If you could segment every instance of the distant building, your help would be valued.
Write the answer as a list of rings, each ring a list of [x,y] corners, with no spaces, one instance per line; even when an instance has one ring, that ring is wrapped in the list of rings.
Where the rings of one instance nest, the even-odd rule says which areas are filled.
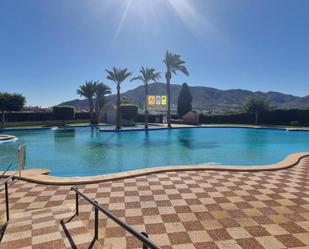
[[[117,109],[116,105],[107,105],[103,107],[102,116],[103,122],[110,124],[115,124],[116,120],[116,115]]]

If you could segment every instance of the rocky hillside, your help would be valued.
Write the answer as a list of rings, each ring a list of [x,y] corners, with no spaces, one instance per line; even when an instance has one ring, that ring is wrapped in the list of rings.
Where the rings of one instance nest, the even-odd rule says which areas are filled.
[[[309,108],[309,95],[305,97],[299,97],[278,92],[254,92],[240,89],[222,90],[214,88],[199,86],[191,86],[190,89],[193,100],[192,104],[195,109],[203,110],[220,111],[231,109],[239,109],[245,102],[248,97],[253,94],[258,94],[263,96],[269,100],[273,105],[283,109],[288,109],[295,108],[304,109]],[[131,102],[140,106],[144,106],[144,86],[139,86],[122,94],[122,97],[126,98]],[[166,94],[166,85],[163,83],[155,83],[149,85],[149,94],[160,95]],[[176,109],[178,95],[182,85],[171,84],[171,101],[173,109]],[[88,105],[87,100],[74,99],[76,100],[68,101],[61,104],[70,105],[83,109],[87,109]],[[116,95],[112,95],[107,98],[107,104],[114,104],[116,100]]]

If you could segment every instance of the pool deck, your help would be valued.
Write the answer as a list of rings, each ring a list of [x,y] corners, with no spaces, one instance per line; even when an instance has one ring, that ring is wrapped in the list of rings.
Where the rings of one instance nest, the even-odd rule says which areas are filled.
[[[272,249],[290,248],[309,249],[309,157],[304,157],[293,167],[279,170],[250,172],[197,170],[187,170],[156,173],[93,184],[79,185],[80,191],[93,198],[120,218],[141,231],[146,231],[151,239],[163,249]],[[72,248],[59,223],[60,218],[69,218],[74,207],[75,195],[68,186],[45,185],[16,180],[9,188],[11,219],[1,244],[0,249],[40,248]],[[99,242],[92,248],[119,249],[133,249],[142,248],[141,244],[134,238],[102,214],[99,214]],[[88,248],[93,235],[94,213],[90,205],[81,200],[79,220],[73,220],[66,225],[77,248]],[[0,214],[5,212],[3,192],[0,192]]]
[[[186,165],[157,167],[153,168],[148,168],[117,173],[101,175],[92,176],[72,177],[59,177],[51,175],[49,170],[45,169],[28,169],[21,171],[21,175],[16,176],[17,179],[19,179],[35,183],[43,184],[62,185],[68,185],[87,184],[111,181],[129,178],[146,175],[165,172],[190,171],[206,170],[225,171],[245,171],[249,172],[258,171],[268,171],[284,169],[292,167],[298,163],[301,159],[305,157],[309,157],[309,152],[305,152],[299,153],[292,154],[288,156],[283,160],[277,163],[269,165],[247,166],[231,166],[227,165],[207,164]],[[7,176],[12,174],[16,171],[9,171],[4,175]],[[0,175],[4,172],[0,171]]]
[[[0,134],[0,141],[7,141],[12,140],[16,138],[15,136],[11,135]]]

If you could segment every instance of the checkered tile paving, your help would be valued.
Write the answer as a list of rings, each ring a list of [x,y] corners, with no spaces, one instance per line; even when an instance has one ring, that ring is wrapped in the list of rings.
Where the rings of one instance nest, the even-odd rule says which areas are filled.
[[[33,211],[23,212],[12,215],[10,222],[0,245],[0,249],[32,248],[35,249],[56,249],[63,248],[67,249],[76,247],[77,248],[88,248],[93,243],[93,249],[103,248],[98,242],[93,241],[93,235],[91,235],[85,227],[83,223],[78,217],[74,216],[74,212],[70,209],[63,206],[58,206],[58,207],[35,210]],[[63,225],[59,222],[63,220]]]
[[[303,160],[296,166],[289,169],[277,171],[257,172],[199,171],[184,171],[155,174],[111,182],[80,186],[80,190],[110,210],[116,215],[141,231],[146,231],[151,239],[164,249],[218,248],[222,249],[237,248],[264,249],[295,248],[302,249],[309,248],[309,158]],[[47,186],[18,181],[10,187],[10,193],[11,209],[16,213],[32,210],[62,206],[74,208],[75,196],[68,186]],[[104,248],[112,249],[131,248],[129,249],[142,248],[141,243],[118,226],[114,222],[100,214],[100,241]],[[81,199],[79,217],[87,228],[90,234],[93,235],[94,216],[93,208]],[[4,212],[4,206],[2,202],[0,212]]]

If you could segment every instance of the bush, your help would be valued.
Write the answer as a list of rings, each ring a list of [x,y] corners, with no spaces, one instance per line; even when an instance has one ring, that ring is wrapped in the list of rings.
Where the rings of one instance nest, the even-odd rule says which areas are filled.
[[[54,115],[56,120],[61,120],[63,121],[63,125],[65,124],[65,120],[73,120],[75,116],[75,108],[71,106],[54,106],[53,109]]]
[[[137,118],[138,111],[138,107],[136,105],[128,104],[122,104],[120,107],[121,117],[122,119],[136,122]]]
[[[149,119],[149,123],[162,123],[163,121],[163,116],[162,114],[158,114],[156,115],[150,114],[148,118]],[[144,123],[145,121],[145,115],[143,114],[138,114],[137,117],[137,122],[141,122]]]
[[[259,123],[265,125],[290,125],[291,123],[301,125],[309,125],[309,110],[303,110],[293,109],[291,110],[278,110],[263,112],[260,113],[259,119]],[[219,124],[255,124],[255,114],[243,113],[242,114],[228,115],[208,115],[200,114],[200,123]]]
[[[41,121],[45,121],[56,120],[55,116],[53,112],[9,112],[11,113],[6,113],[6,121],[9,122],[24,122]],[[78,112],[76,113],[75,114],[75,120],[89,120],[90,118],[90,113],[88,112]],[[2,117],[0,113],[0,119]]]

